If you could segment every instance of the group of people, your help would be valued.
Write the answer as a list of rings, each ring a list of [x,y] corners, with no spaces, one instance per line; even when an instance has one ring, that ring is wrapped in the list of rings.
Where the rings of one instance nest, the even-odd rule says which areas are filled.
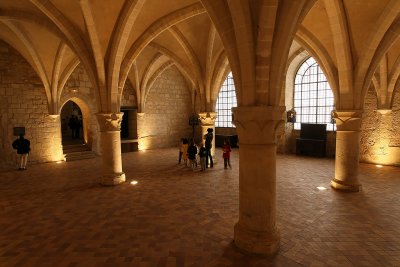
[[[214,163],[213,162],[211,151],[212,147],[213,133],[213,129],[208,127],[207,132],[203,138],[204,140],[196,145],[193,139],[181,138],[181,141],[179,153],[179,163],[184,162],[186,166],[190,166],[194,170],[198,167],[197,159],[197,154],[200,159],[200,163],[201,171],[205,171],[207,167],[213,168]],[[223,146],[222,145],[224,164],[224,168],[227,169],[228,167],[231,168],[230,161],[230,157],[231,147],[226,139]]]
[[[68,125],[72,132],[72,138],[75,139],[79,139],[80,137],[80,130],[82,127],[82,120],[77,116],[76,115],[72,115],[69,120]]]

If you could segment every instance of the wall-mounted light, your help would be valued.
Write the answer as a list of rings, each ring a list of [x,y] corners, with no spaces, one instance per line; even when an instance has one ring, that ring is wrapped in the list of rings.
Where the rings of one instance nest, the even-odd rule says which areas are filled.
[[[332,110],[330,114],[331,116],[331,124],[335,124],[336,123],[335,118],[335,110]]]
[[[287,111],[287,122],[290,123],[295,123],[296,121],[296,112],[293,107],[292,109]]]

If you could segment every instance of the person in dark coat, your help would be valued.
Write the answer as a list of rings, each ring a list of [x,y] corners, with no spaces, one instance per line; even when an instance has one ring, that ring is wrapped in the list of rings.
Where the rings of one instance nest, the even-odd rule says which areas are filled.
[[[191,139],[187,152],[190,163],[190,167],[191,166],[193,171],[195,170],[196,166],[196,160],[197,148],[193,140],[194,139]]]
[[[30,150],[30,141],[27,139],[25,139],[23,134],[20,134],[20,137],[12,142],[12,147],[17,150],[17,154],[19,155],[19,170],[26,170],[26,167],[29,154]]]
[[[208,128],[207,130],[207,134],[204,135],[205,142],[206,156],[206,167],[207,169],[210,162],[211,169],[213,166],[213,161],[211,153],[212,144],[213,136],[213,130],[212,128]]]

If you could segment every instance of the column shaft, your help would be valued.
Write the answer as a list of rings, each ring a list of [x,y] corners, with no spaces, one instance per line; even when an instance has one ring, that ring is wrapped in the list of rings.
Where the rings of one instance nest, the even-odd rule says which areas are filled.
[[[335,177],[331,182],[331,186],[336,189],[348,191],[353,191],[358,192],[361,188],[358,178],[359,154],[360,141],[361,111],[336,111],[334,114],[337,125],[336,142],[335,176]]]
[[[112,113],[110,114],[96,114],[99,122],[100,128],[102,155],[102,175],[100,183],[104,185],[114,185],[122,183],[126,180],[125,174],[122,170],[121,146],[120,133],[120,124],[122,119],[123,113],[116,114]]]
[[[234,232],[235,244],[240,248],[250,253],[273,255],[279,250],[280,237],[279,232],[276,226],[276,130],[280,122],[283,123],[285,107],[240,107],[233,108],[234,116],[234,122],[238,130],[239,144],[239,218],[238,222],[235,226]]]

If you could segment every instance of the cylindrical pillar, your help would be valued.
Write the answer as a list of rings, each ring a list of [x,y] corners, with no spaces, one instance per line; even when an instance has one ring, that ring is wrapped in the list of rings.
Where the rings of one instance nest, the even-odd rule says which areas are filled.
[[[234,243],[240,248],[251,253],[271,255],[275,254],[279,250],[280,236],[279,231],[276,226],[276,131],[280,123],[284,123],[285,107],[275,106],[258,106],[256,107],[241,107],[233,108],[234,118],[234,124],[236,125],[239,139],[239,219],[234,229]]]
[[[204,135],[207,134],[207,129],[209,128],[213,129],[213,138],[212,143],[211,154],[213,158],[214,162],[215,150],[215,121],[217,117],[217,113],[215,112],[201,112],[203,113],[199,113],[200,122],[202,130],[202,138],[204,138]]]
[[[331,186],[336,189],[347,191],[357,192],[361,190],[361,185],[358,179],[359,154],[360,140],[360,134],[362,111],[360,110],[351,110],[349,111],[334,111],[334,117],[337,125],[336,138],[336,147],[335,170],[335,177],[331,182]]]
[[[99,123],[100,128],[100,132],[102,156],[102,176],[100,182],[103,185],[116,185],[122,183],[126,180],[125,174],[122,170],[121,146],[120,133],[120,126],[123,114],[124,113],[113,113],[107,114],[103,113],[101,114],[97,114],[97,118]]]

